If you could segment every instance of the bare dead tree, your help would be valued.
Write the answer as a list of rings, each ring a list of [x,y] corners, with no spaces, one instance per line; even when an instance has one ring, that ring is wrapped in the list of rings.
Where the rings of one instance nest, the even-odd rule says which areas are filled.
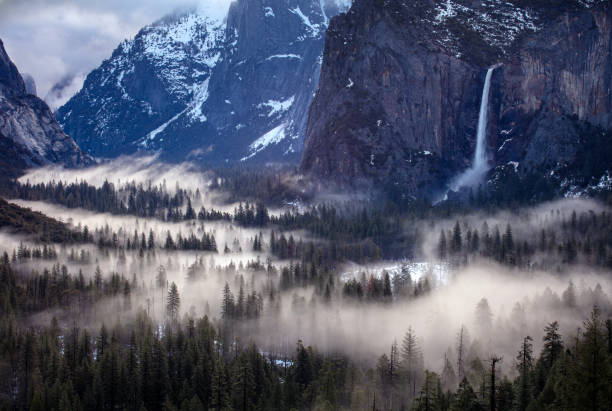
[[[490,375],[491,379],[490,398],[490,411],[496,411],[496,364],[502,361],[504,357],[500,357],[495,355],[491,355],[489,359],[491,366],[491,371]]]

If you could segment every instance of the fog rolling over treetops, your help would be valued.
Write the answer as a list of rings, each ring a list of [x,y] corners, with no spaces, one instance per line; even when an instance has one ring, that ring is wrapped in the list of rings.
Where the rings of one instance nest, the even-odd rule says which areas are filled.
[[[281,411],[461,411],[612,410],[612,96],[611,77],[612,6],[609,1],[435,0],[409,2],[368,0],[199,0],[108,2],[96,4],[83,0],[0,0],[0,128],[0,194],[0,410]]]
[[[368,409],[374,397],[417,402],[421,387],[435,371],[446,390],[457,391],[463,377],[485,399],[491,358],[504,358],[496,364],[498,374],[513,380],[521,375],[516,359],[522,342],[528,341],[535,354],[545,349],[551,323],[567,344],[582,338],[585,322],[595,305],[605,319],[612,312],[609,239],[612,225],[609,205],[592,199],[565,199],[511,209],[457,208],[419,204],[377,206],[367,193],[329,193],[315,197],[299,196],[299,178],[286,169],[201,171],[189,164],[168,165],[153,157],[123,157],[78,171],[54,167],[32,170],[6,188],[4,194],[12,205],[29,208],[65,224],[69,233],[51,238],[45,228],[34,237],[20,233],[20,220],[15,217],[0,235],[0,273],[8,279],[7,312],[18,313],[23,329],[54,330],[63,341],[70,341],[76,331],[97,349],[104,346],[105,332],[113,336],[118,352],[127,353],[138,345],[146,365],[147,343],[166,347],[167,359],[190,354],[180,341],[194,334],[209,350],[217,368],[202,375],[218,375],[221,366],[232,368],[237,382],[244,353],[261,359],[267,369],[290,381],[298,376],[305,356],[310,358],[311,375],[322,375],[332,362],[354,368],[366,397],[349,400],[350,409]],[[109,360],[92,350],[93,365]],[[397,365],[396,383],[386,379]],[[130,332],[143,333],[130,344]]]
[[[31,184],[46,183],[53,181],[67,183],[86,181],[89,185],[99,187],[106,182],[118,185],[132,183],[156,186],[162,184],[166,190],[174,190],[178,184],[184,189],[196,190],[197,189],[204,190],[211,182],[209,177],[189,163],[169,164],[159,161],[157,155],[147,156],[122,156],[117,158],[83,170],[68,169],[60,165],[54,165],[30,170],[20,178],[21,183],[30,182]]]
[[[561,274],[550,271],[550,255],[544,250],[527,253],[522,266],[509,266],[506,261],[492,261],[470,250],[475,233],[480,232],[483,250],[486,242],[483,225],[493,241],[496,230],[504,237],[511,226],[513,243],[519,248],[542,230],[553,230],[561,239],[564,225],[578,224],[577,218],[609,211],[603,204],[591,200],[569,199],[523,209],[517,212],[500,211],[492,214],[478,212],[451,219],[422,220],[417,222],[423,235],[416,247],[416,261],[429,268],[417,271],[405,260],[379,262],[376,269],[370,264],[350,264],[351,275],[344,275],[346,263],[335,268],[311,266],[313,257],[297,256],[281,258],[271,241],[279,235],[279,227],[246,227],[234,220],[185,219],[165,221],[159,218],[103,213],[38,201],[12,200],[17,204],[66,222],[81,231],[87,225],[91,243],[55,246],[59,253],[49,261],[26,258],[15,266],[29,271],[51,269],[54,264],[66,264],[70,273],[82,272],[86,280],[95,280],[97,269],[105,279],[114,273],[126,279],[133,287],[128,299],[123,293],[102,299],[81,316],[82,326],[95,328],[113,318],[128,322],[143,309],[161,324],[166,320],[166,301],[169,284],[176,283],[181,300],[178,316],[208,316],[221,324],[228,315],[224,312],[222,292],[227,282],[235,304],[250,295],[256,313],[233,318],[236,338],[256,343],[263,351],[289,357],[298,339],[326,353],[341,353],[360,361],[369,361],[388,349],[394,341],[401,341],[410,326],[421,347],[426,367],[440,370],[445,353],[449,359],[456,355],[456,335],[462,327],[469,333],[471,355],[484,358],[492,352],[512,358],[518,340],[528,334],[535,338],[534,346],[539,349],[544,326],[551,321],[559,321],[563,333],[572,334],[595,303],[609,311],[611,282],[604,270],[581,264],[566,268]],[[203,175],[185,165],[168,166],[148,158],[113,161],[79,174],[60,169],[33,170],[19,181],[32,183],[86,181],[100,188],[108,180],[120,185],[160,185],[171,194],[188,187],[188,197],[198,191],[201,198],[189,197],[192,207],[218,207],[228,212],[243,204],[223,205],[224,194],[208,188],[212,177]],[[192,235],[199,238],[208,235],[215,236],[215,248],[181,246],[177,240]],[[55,308],[48,314],[38,313],[31,318],[36,323],[47,321],[51,315],[71,322],[71,312]],[[376,295],[376,281],[385,282],[386,266],[398,268],[389,277],[390,295]],[[284,234],[297,244],[302,241],[329,244],[325,239],[289,231]],[[364,299],[357,299],[345,288],[352,281],[361,283]],[[4,237],[3,248],[10,254],[20,241],[18,237]],[[444,255],[440,254],[440,232],[449,238]],[[453,252],[457,223],[462,246]],[[444,262],[444,277],[435,275],[433,267]],[[513,374],[512,361],[500,364],[504,371]],[[316,279],[318,269],[328,273]],[[186,215],[184,202],[179,208]]]

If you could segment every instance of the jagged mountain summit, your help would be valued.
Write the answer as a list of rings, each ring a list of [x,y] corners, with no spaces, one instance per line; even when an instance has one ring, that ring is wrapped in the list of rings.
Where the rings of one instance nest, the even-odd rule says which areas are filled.
[[[208,163],[297,159],[302,148],[309,106],[316,90],[325,33],[329,18],[348,8],[344,1],[331,0],[237,0],[230,5],[227,15],[215,18],[203,10],[194,10],[170,16],[142,29],[133,40],[124,41],[101,66],[89,74],[82,89],[56,113],[64,129],[89,153],[96,156],[109,157],[141,151],[159,151],[163,159],[173,161],[194,160]]]
[[[333,19],[328,30],[318,92],[311,107],[301,170],[316,176],[351,182],[359,181],[390,184],[411,195],[429,195],[446,190],[459,175],[473,165],[485,78],[492,68],[483,134],[486,139],[485,152],[493,174],[507,167],[522,180],[530,176],[555,176],[557,185],[590,185],[609,180],[609,161],[597,154],[608,150],[612,126],[612,9],[608,1],[490,0],[475,2],[467,0],[356,0],[349,12]],[[494,184],[499,176],[490,174],[486,178]],[[598,164],[589,168],[578,163]]]
[[[46,103],[34,95],[29,93],[24,80],[6,52],[0,39],[0,172],[3,177],[15,177],[24,169],[54,163],[58,163],[70,167],[77,167],[92,163],[92,159],[83,153],[71,138],[63,132]]]

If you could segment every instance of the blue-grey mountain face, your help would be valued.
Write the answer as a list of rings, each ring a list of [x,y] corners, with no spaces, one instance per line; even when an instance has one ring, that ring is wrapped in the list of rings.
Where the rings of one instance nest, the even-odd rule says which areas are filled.
[[[238,0],[231,5],[226,19],[216,19],[194,11],[165,18],[141,30],[133,40],[123,42],[100,67],[89,74],[81,91],[57,111],[57,117],[67,133],[71,134],[84,150],[96,156],[109,157],[141,151],[160,151],[164,159],[173,161],[194,160],[210,163],[232,161],[277,161],[296,160],[302,148],[309,107],[316,90],[326,27],[330,17],[347,8],[343,0],[323,3],[324,0]]]

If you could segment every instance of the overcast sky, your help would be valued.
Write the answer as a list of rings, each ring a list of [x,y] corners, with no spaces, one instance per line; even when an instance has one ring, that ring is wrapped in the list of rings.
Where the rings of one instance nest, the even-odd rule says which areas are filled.
[[[175,10],[195,6],[210,8],[217,12],[225,12],[230,0],[0,0],[0,36],[10,57],[21,72],[31,74],[36,82],[39,96],[44,98],[53,85],[68,75],[78,77],[72,89],[78,89],[85,75],[110,56],[113,50],[122,40],[133,37],[140,28]]]

